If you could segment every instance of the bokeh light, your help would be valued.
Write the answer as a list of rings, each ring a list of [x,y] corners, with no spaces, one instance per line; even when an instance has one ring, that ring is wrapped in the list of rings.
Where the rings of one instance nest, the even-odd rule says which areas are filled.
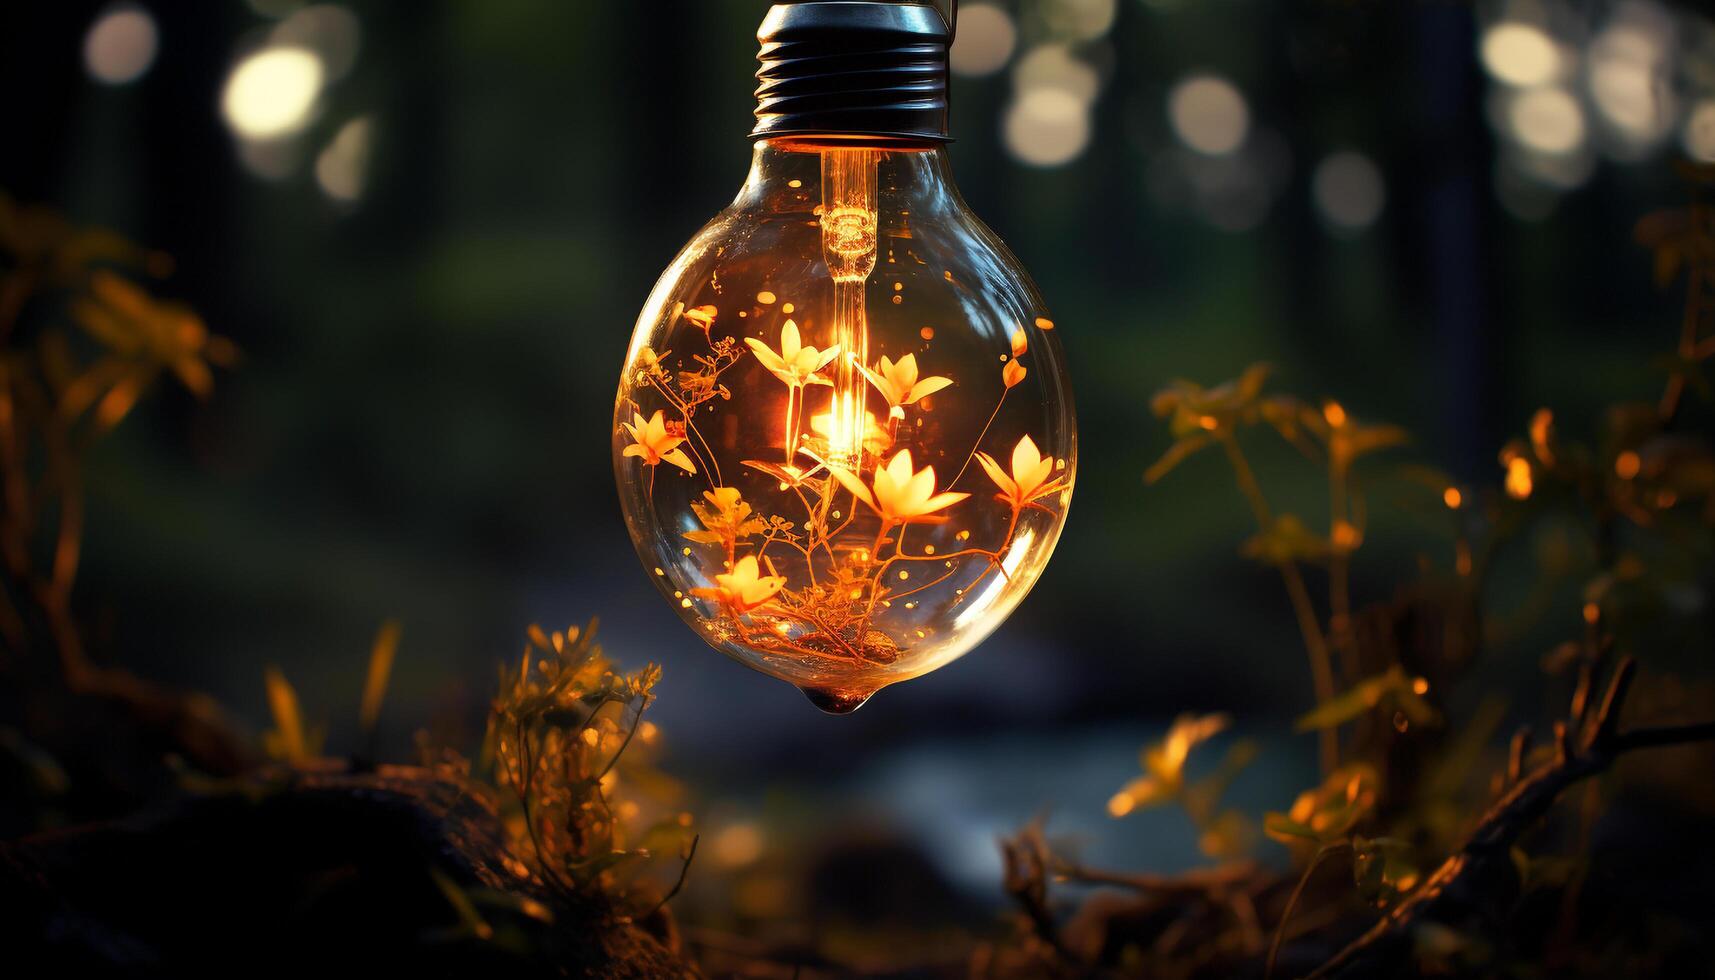
[[[1694,160],[1707,163],[1715,163],[1715,99],[1706,99],[1697,103],[1688,114],[1682,133],[1682,143],[1685,153]]]
[[[315,168],[315,175],[319,186],[330,199],[341,202],[353,202],[360,197],[364,186],[370,149],[372,122],[366,117],[360,117],[345,123],[318,157]]]
[[[1317,166],[1312,179],[1313,198],[1319,212],[1332,229],[1345,233],[1355,233],[1367,228],[1377,220],[1385,204],[1385,182],[1379,169],[1366,155],[1352,151],[1343,151],[1329,155]]]
[[[1100,89],[1100,77],[1095,68],[1075,55],[1065,45],[1051,44],[1037,47],[1025,54],[1014,68],[1013,78],[1015,89],[1021,96],[1032,90],[1048,88],[1062,90],[1086,105],[1094,100]]]
[[[87,71],[97,81],[111,85],[123,85],[136,80],[148,71],[155,59],[158,47],[158,33],[154,18],[144,9],[134,4],[118,4],[107,8],[96,18],[85,37],[84,58]]]
[[[223,116],[236,134],[249,140],[265,140],[289,135],[301,129],[309,120],[324,79],[323,63],[315,53],[301,48],[273,47],[249,55],[234,68],[225,85],[222,100]]]
[[[1113,25],[1117,6],[1116,0],[1048,0],[1043,7],[1043,18],[1051,32],[1056,35],[1079,41],[1095,40],[1106,34]],[[959,31],[964,31],[964,13],[961,9]]]
[[[1013,18],[1006,10],[991,4],[967,4],[960,7],[956,39],[950,51],[950,68],[956,74],[974,77],[990,75],[1004,67],[1014,52],[1017,40],[1017,30]]]
[[[1501,22],[1490,27],[1483,34],[1480,51],[1484,67],[1496,79],[1506,84],[1521,87],[1535,86],[1555,80],[1561,71],[1561,58],[1554,40],[1538,26],[1522,22]]]
[[[1090,122],[1087,104],[1068,91],[1059,88],[1043,87],[1028,90],[1019,96],[1007,112],[1004,124],[1004,138],[1009,151],[1020,161],[1033,166],[1044,167],[1060,166],[1074,159],[1083,152],[1090,139]]]
[[[1229,154],[1243,145],[1250,126],[1249,110],[1244,98],[1237,88],[1225,79],[1213,75],[1199,74],[1184,78],[1175,85],[1168,95],[1168,114],[1175,132],[1186,145],[1198,152],[1214,156]]]
[[[357,17],[347,8],[330,4],[317,4],[297,10],[274,28],[270,35],[271,47],[296,48],[314,52],[321,62],[325,82],[330,83],[344,78],[355,64],[361,41],[361,28]]]
[[[240,139],[237,150],[239,160],[250,173],[267,180],[281,181],[295,174],[304,160],[304,149],[297,141],[286,139],[256,140]]]
[[[1566,154],[1578,149],[1585,139],[1586,129],[1582,107],[1570,93],[1558,87],[1541,87],[1519,93],[1511,100],[1507,114],[1507,123],[1514,138],[1525,147],[1546,154]]]
[[[1602,31],[1591,44],[1588,57],[1588,80],[1591,97],[1603,121],[1622,139],[1622,156],[1635,157],[1671,132],[1677,115],[1667,60],[1671,29],[1642,13],[1649,8],[1626,7],[1627,14]]]

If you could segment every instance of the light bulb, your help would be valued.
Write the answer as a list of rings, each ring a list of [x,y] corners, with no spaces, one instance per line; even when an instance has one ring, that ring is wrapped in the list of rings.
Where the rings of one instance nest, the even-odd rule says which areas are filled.
[[[1072,401],[1056,327],[1018,260],[967,208],[952,182],[944,149],[947,28],[931,6],[825,2],[774,6],[763,23],[758,118],[751,172],[735,200],[688,243],[659,280],[637,321],[617,393],[613,445],[617,483],[629,531],[651,579],[706,642],[741,662],[797,685],[824,711],[852,711],[883,686],[932,671],[971,650],[1017,606],[1043,571],[1065,521],[1076,472],[1076,432]]]

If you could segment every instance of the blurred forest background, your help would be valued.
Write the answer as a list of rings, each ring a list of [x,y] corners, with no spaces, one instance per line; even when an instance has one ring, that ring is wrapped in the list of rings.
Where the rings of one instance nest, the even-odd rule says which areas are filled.
[[[851,718],[824,717],[788,688],[712,653],[662,606],[631,552],[614,497],[606,423],[635,312],[676,249],[735,193],[748,162],[756,31],[766,0],[531,3],[66,2],[9,4],[0,15],[0,73],[8,106],[0,189],[172,255],[176,270],[156,291],[191,304],[243,353],[205,402],[165,385],[89,458],[86,542],[77,598],[92,659],[212,695],[255,730],[269,724],[262,672],[278,664],[335,746],[354,744],[366,653],[383,619],[403,623],[379,754],[405,757],[417,729],[475,746],[500,662],[528,623],[566,624],[598,615],[607,651],[622,663],[660,662],[661,767],[685,783],[705,832],[704,869],[762,869],[730,907],[739,915],[796,915],[802,862],[842,882],[841,854],[883,854],[903,869],[876,893],[827,887],[832,910],[884,916],[900,888],[980,911],[1000,903],[997,837],[1051,805],[1056,829],[1083,839],[1088,860],[1171,872],[1199,862],[1195,827],[1169,809],[1111,822],[1108,799],[1137,770],[1136,752],[1183,710],[1230,712],[1260,750],[1228,798],[1253,812],[1281,807],[1316,778],[1316,738],[1283,734],[1314,699],[1293,617],[1271,569],[1241,561],[1233,544],[1253,531],[1227,468],[1209,453],[1148,488],[1141,474],[1170,444],[1148,396],[1179,376],[1211,384],[1267,360],[1279,385],[1412,432],[1401,458],[1435,463],[1459,482],[1498,483],[1497,449],[1548,404],[1562,428],[1588,436],[1610,401],[1655,397],[1683,298],[1658,288],[1632,229],[1642,213],[1686,199],[1673,159],[1715,161],[1715,19],[1656,0],[1410,3],[1387,0],[966,0],[954,55],[952,164],[965,196],[1033,272],[1059,324],[1073,371],[1083,446],[1076,500],[1055,560],[1027,603],[995,637],[950,668],[886,691]],[[1442,531],[1378,486],[1352,586],[1356,601],[1383,600]],[[1497,606],[1523,607],[1568,532],[1547,524],[1496,561]],[[1284,444],[1259,446],[1254,463],[1281,507],[1323,512],[1321,475]],[[1540,656],[1529,635],[1481,668],[1520,718],[1537,711]],[[1573,586],[1542,599],[1542,618],[1575,622],[1581,597]]]

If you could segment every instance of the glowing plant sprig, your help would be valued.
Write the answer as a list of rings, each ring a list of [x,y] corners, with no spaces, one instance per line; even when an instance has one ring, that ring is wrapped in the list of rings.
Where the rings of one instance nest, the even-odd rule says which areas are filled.
[[[645,882],[652,857],[676,851],[687,866],[695,849],[688,816],[665,806],[670,800],[650,797],[643,784],[627,785],[625,758],[636,741],[653,742],[654,726],[643,720],[661,673],[653,663],[632,674],[618,671],[596,642],[594,621],[588,627],[550,633],[533,626],[518,666],[501,670],[501,687],[490,712],[486,753],[493,758],[497,782],[512,791],[519,807],[513,834],[515,849],[527,856],[531,871],[568,901],[609,901],[618,913],[640,915],[669,899],[678,886],[663,895]]]

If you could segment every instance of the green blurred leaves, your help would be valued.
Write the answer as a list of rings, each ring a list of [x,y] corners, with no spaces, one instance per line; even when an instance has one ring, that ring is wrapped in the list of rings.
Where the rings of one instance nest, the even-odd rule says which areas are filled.
[[[1439,722],[1439,713],[1424,697],[1429,688],[1425,679],[1408,675],[1401,667],[1395,665],[1381,674],[1362,680],[1334,698],[1318,705],[1295,721],[1294,731],[1305,732],[1336,727],[1376,710],[1396,710],[1413,724],[1428,725]]]

